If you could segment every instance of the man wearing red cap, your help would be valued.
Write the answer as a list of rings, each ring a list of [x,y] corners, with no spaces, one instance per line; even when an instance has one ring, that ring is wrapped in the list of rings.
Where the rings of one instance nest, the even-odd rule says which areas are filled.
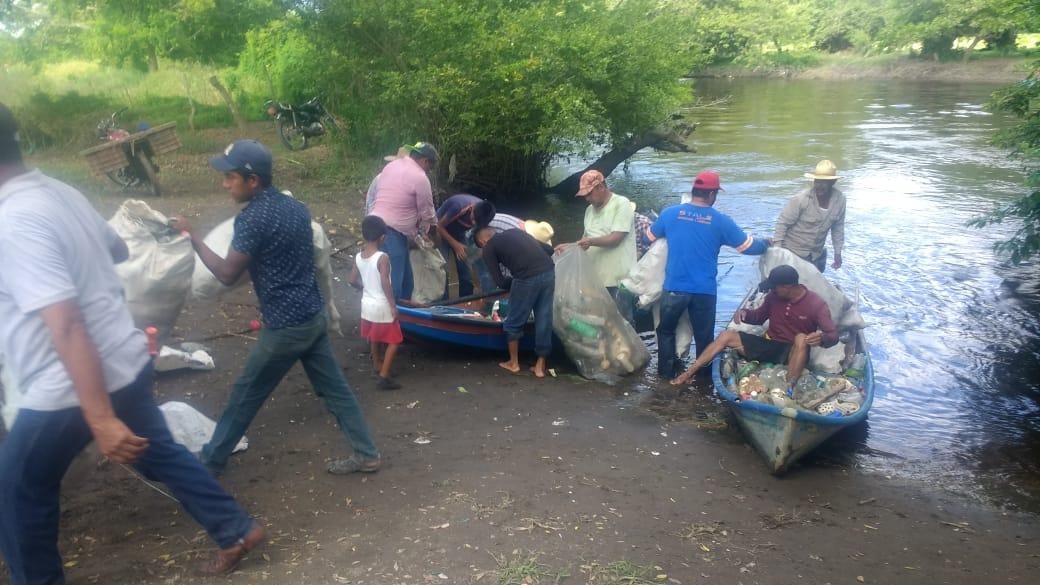
[[[663,210],[651,230],[656,238],[668,238],[668,256],[666,261],[665,278],[660,305],[660,319],[657,331],[659,375],[664,379],[671,379],[682,371],[682,364],[677,355],[675,343],[675,332],[682,313],[688,311],[696,347],[696,355],[700,355],[713,340],[716,309],[716,283],[718,256],[722,245],[733,247],[742,254],[757,255],[764,253],[769,245],[767,240],[750,237],[728,216],[712,208],[721,187],[718,173],[703,171],[695,178],[691,192],[691,202],[669,207]]]

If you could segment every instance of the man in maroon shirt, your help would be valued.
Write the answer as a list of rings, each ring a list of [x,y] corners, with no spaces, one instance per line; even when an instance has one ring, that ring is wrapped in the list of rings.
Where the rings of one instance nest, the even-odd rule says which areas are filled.
[[[684,373],[671,382],[675,385],[686,384],[700,368],[707,365],[720,352],[727,348],[734,348],[748,360],[772,363],[787,363],[787,382],[789,387],[796,383],[803,371],[808,360],[809,348],[815,346],[832,347],[838,340],[838,334],[825,299],[798,283],[798,272],[792,266],[782,265],[774,268],[760,286],[760,290],[770,290],[761,306],[755,309],[740,309],[733,318],[736,323],[761,324],[768,320],[769,326],[765,337],[726,329]]]

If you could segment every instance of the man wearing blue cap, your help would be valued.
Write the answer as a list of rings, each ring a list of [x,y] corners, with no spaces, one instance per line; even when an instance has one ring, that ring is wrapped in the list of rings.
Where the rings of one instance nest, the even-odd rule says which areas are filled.
[[[71,463],[93,439],[102,455],[114,463],[131,464],[150,480],[162,482],[221,549],[206,570],[212,573],[232,572],[247,552],[265,540],[264,530],[234,501],[188,450],[174,441],[152,393],[153,370],[144,333],[134,327],[114,264],[129,258],[126,245],[79,191],[23,164],[14,117],[0,104],[0,352],[5,355],[5,364],[23,392],[17,417],[0,445],[0,548],[13,585],[65,584],[58,543],[61,481]]]
[[[202,458],[211,470],[219,472],[264,402],[295,363],[301,362],[316,394],[322,398],[353,446],[354,455],[331,461],[326,469],[333,474],[377,471],[381,465],[380,455],[372,439],[360,406],[335,357],[327,333],[327,319],[316,277],[313,255],[311,216],[306,206],[272,186],[272,156],[263,145],[253,140],[239,140],[228,146],[223,154],[209,160],[213,168],[224,173],[223,185],[235,202],[247,204],[235,219],[233,239],[225,259],[210,249],[184,218],[175,218],[175,226],[190,234],[192,244],[204,264],[223,284],[232,285],[248,269],[259,301],[264,326],[247,359],[243,373],[235,383],[227,406],[209,443],[203,447]]]

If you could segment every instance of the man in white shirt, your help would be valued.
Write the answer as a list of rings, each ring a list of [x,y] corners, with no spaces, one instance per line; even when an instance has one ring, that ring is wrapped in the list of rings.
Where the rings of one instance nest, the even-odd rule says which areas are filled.
[[[64,584],[63,565],[58,548],[60,481],[73,460],[93,439],[104,456],[115,463],[132,464],[147,478],[164,483],[194,519],[202,525],[220,548],[207,572],[231,573],[248,551],[264,541],[264,529],[250,518],[186,448],[174,442],[152,395],[152,367],[144,334],[135,328],[113,265],[129,257],[126,245],[77,190],[23,165],[15,121],[9,110],[0,103],[0,351],[24,395],[15,423],[0,446],[0,548],[15,585]]]

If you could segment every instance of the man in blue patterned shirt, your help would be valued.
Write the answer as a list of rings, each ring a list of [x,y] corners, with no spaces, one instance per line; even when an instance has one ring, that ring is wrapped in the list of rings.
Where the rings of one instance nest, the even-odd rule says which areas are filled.
[[[259,301],[264,327],[249,355],[243,372],[235,383],[227,406],[209,443],[203,447],[202,459],[212,471],[219,473],[261,406],[296,361],[301,362],[316,394],[322,398],[353,446],[354,453],[351,457],[333,460],[327,470],[334,474],[377,471],[382,464],[360,407],[334,356],[327,333],[327,318],[315,274],[310,213],[305,205],[272,187],[272,160],[270,152],[257,141],[239,140],[227,147],[223,155],[210,159],[211,166],[224,173],[223,185],[235,202],[247,204],[235,219],[234,238],[224,259],[207,246],[184,218],[176,218],[175,226],[190,234],[192,244],[204,264],[223,284],[232,285],[248,269]]]

